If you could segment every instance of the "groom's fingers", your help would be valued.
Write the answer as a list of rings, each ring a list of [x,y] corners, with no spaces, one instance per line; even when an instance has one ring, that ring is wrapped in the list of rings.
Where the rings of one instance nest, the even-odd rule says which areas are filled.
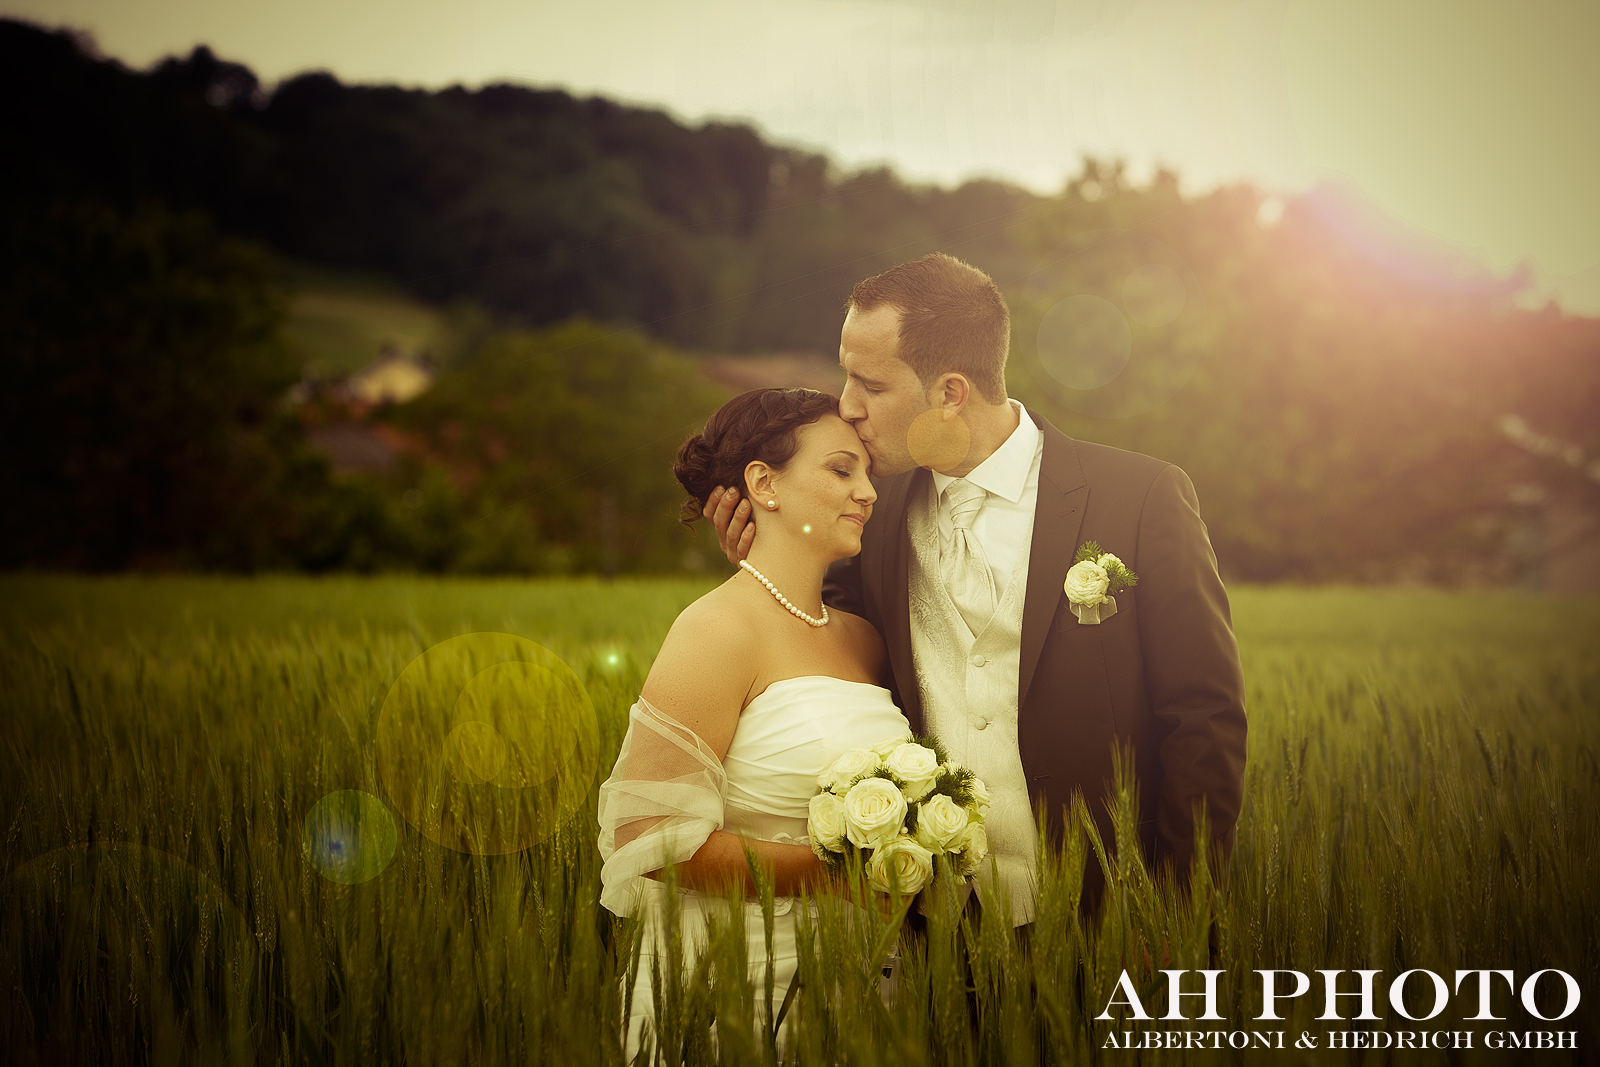
[[[718,538],[720,550],[727,552],[727,527],[738,500],[737,490],[718,486],[708,497],[703,509],[703,515],[711,525]]]
[[[719,525],[719,545],[731,563],[736,565],[747,555],[755,534],[755,524],[750,521],[750,506],[748,500],[740,500],[736,506],[729,505],[730,515],[723,525]],[[718,515],[723,514],[720,505]]]
[[[755,525],[749,522],[749,502],[741,500],[737,489],[718,486],[709,496],[703,509],[703,514],[717,534],[719,546],[731,563],[736,564],[747,555],[754,537]]]
[[[747,558],[756,533],[756,525],[752,522],[746,522],[748,516],[748,502],[741,504],[741,511],[736,514],[736,521],[745,522],[744,526],[737,543],[736,554],[730,554],[730,560],[736,564],[741,560]]]

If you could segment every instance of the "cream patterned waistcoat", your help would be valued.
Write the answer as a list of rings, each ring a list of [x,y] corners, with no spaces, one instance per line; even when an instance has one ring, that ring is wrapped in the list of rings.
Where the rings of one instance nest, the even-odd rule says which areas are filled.
[[[1027,582],[1028,552],[1021,553],[989,622],[974,636],[943,585],[935,495],[931,481],[927,492],[911,503],[909,521],[912,550],[909,571],[909,606],[913,656],[926,728],[944,744],[951,759],[972,769],[991,792],[992,806],[985,825],[998,873],[1011,900],[1013,925],[1033,921],[1037,848],[1034,822],[1018,745],[1018,688],[1021,631]],[[990,877],[986,863],[982,878]]]

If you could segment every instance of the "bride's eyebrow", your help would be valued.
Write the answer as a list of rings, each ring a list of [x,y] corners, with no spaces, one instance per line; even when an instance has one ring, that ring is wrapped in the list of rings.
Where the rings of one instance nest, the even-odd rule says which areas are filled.
[[[846,456],[853,460],[859,461],[860,457],[854,452],[846,450],[836,450],[828,454],[825,458],[830,458],[836,455],[841,455]]]

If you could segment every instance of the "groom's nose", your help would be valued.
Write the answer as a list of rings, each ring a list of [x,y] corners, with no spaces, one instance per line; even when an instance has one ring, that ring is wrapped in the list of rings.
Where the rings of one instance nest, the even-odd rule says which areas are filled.
[[[847,379],[846,383],[840,397],[839,413],[841,418],[853,425],[866,417],[866,411],[864,405],[860,403],[856,384]]]

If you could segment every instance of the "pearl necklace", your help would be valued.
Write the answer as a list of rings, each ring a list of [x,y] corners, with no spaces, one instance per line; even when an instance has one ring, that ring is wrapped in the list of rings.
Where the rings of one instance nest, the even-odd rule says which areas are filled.
[[[738,565],[754,577],[771,593],[784,608],[811,626],[820,628],[829,622],[829,614],[826,604],[822,608],[822,616],[820,620],[810,615],[790,602],[767,578],[746,560],[741,560]]]

